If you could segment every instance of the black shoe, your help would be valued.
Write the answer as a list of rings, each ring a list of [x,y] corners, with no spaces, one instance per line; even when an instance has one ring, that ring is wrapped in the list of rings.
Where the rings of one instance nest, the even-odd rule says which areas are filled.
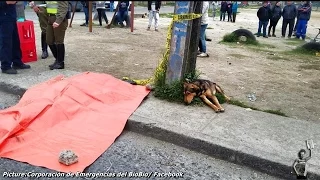
[[[46,51],[42,51],[41,59],[42,57],[42,59],[46,59],[48,56],[48,52]]]
[[[25,64],[21,64],[23,65],[14,65],[12,66],[14,70],[15,69],[30,69],[31,67],[32,66]]]
[[[268,38],[268,36],[263,36],[264,38]]]
[[[51,68],[54,66],[55,66],[55,65],[57,62],[57,60],[55,60],[54,63],[49,65],[48,67]]]
[[[79,26],[86,26],[87,28],[88,24],[84,23]]]
[[[50,67],[50,70],[59,69],[64,69],[64,62],[58,62],[54,64]]]
[[[18,73],[16,69],[10,68],[11,69],[3,70],[2,69],[2,73],[9,74],[17,74]]]
[[[271,37],[271,34],[268,34],[268,37]]]
[[[276,37],[275,33],[274,35],[273,33],[272,37]]]

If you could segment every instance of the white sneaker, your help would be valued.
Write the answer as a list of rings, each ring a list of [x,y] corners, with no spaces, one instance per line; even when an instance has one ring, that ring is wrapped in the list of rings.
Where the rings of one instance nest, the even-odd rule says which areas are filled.
[[[199,57],[208,57],[210,56],[206,53],[202,53],[204,52],[201,53],[196,56]]]

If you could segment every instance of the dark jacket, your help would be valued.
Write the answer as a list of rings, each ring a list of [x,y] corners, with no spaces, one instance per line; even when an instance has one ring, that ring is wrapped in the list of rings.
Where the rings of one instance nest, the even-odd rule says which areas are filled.
[[[303,8],[303,5],[305,4],[299,4],[298,8],[297,9],[297,18],[298,20],[301,13],[301,9],[299,12],[299,9]]]
[[[301,7],[302,8],[297,10],[300,11],[300,14],[298,19],[301,20],[310,20],[311,12],[312,8],[311,8],[310,4],[305,4]]]
[[[129,1],[119,1],[118,5],[119,7],[119,11],[124,12],[124,11],[128,11],[129,3]]]
[[[226,12],[228,7],[228,5],[226,1],[222,1],[224,2],[221,2],[221,6],[220,11],[222,12]]]
[[[16,5],[14,4],[12,5],[11,3],[10,5],[6,4],[6,1],[0,1],[0,22],[15,22],[17,20]]]
[[[161,7],[161,1],[154,1],[155,3],[155,10],[158,10],[159,11]],[[152,9],[151,6],[153,1],[148,1],[148,10],[150,11]]]
[[[232,13],[232,8],[233,4],[232,3],[228,3],[227,6],[227,11],[228,13]]]
[[[88,8],[89,6],[89,1],[80,1],[83,6],[83,7]]]
[[[282,12],[282,10],[280,6],[278,6],[274,5],[271,10],[271,20],[276,21],[277,21],[281,18]]]
[[[270,8],[268,7],[260,7],[258,11],[257,12],[257,17],[258,17],[260,21],[268,21],[270,19],[271,11],[270,13]]]
[[[291,20],[296,18],[297,14],[297,9],[295,5],[291,4],[292,5],[287,5],[283,8],[283,12],[282,13],[283,19]]]

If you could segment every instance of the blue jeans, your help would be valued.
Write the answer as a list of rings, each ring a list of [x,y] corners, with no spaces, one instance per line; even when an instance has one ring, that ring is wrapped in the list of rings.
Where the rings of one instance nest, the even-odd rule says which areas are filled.
[[[261,21],[259,20],[258,35],[259,37],[261,34],[261,29],[263,26],[263,36],[266,36],[266,29],[269,21],[268,20],[266,21]]]
[[[300,37],[303,39],[305,39],[306,36],[307,26],[308,21],[306,20],[300,20],[302,19],[298,20],[296,35],[297,38],[301,38]]]
[[[205,25],[201,25],[200,30],[200,36],[199,47],[199,51],[205,53],[206,53],[206,45],[205,32],[207,28],[208,24],[203,24]]]
[[[89,11],[88,7],[83,7],[83,10],[85,14],[85,23],[88,24],[89,22]]]
[[[0,22],[0,51],[1,69],[3,70],[7,70],[11,68],[12,64],[18,66],[23,64],[22,59],[21,61],[22,55],[22,54],[20,46],[20,42],[17,25],[16,21],[12,21],[14,22]]]
[[[114,3],[110,3],[110,12],[113,12],[114,10]]]
[[[118,16],[118,20],[120,24],[124,24],[122,23],[127,20],[128,16],[128,11],[119,11],[117,15]]]

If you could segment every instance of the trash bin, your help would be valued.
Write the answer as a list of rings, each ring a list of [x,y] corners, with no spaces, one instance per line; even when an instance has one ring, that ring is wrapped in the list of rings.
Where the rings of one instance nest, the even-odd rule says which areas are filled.
[[[24,22],[25,20],[25,14],[24,9],[25,11],[24,2],[25,1],[17,1],[16,5],[17,19],[18,22]]]

